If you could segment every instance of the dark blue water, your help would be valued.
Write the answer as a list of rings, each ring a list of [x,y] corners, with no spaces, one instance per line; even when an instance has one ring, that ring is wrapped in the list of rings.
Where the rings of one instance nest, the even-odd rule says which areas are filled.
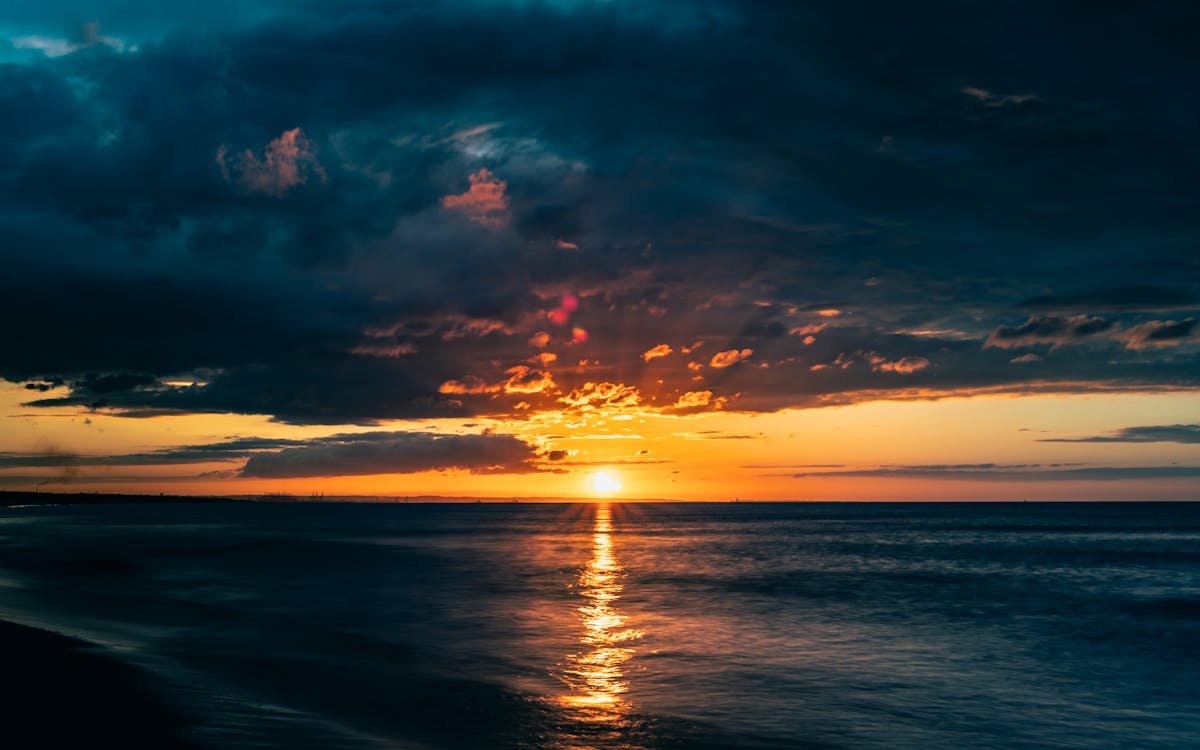
[[[750,504],[700,505],[225,505],[115,506],[0,509],[0,617],[86,638],[149,673],[156,690],[192,718],[191,738],[220,748],[1200,748],[1200,504]]]

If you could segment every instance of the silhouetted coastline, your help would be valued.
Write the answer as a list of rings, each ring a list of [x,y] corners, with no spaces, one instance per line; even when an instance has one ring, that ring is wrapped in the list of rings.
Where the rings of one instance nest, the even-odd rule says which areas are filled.
[[[72,505],[142,503],[157,503],[245,502],[239,498],[216,496],[191,496],[156,494],[82,493],[37,492],[23,491],[0,491],[0,507],[8,507],[28,505]]]

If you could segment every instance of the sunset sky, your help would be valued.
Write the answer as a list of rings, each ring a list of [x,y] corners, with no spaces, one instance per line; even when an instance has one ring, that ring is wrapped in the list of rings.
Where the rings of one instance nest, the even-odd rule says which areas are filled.
[[[916,3],[871,3],[446,0],[427,2],[216,0],[154,3],[6,0],[0,13],[0,489],[207,494],[584,497],[707,499],[1196,499],[1200,492],[1200,169],[1200,60],[1184,30],[1200,24],[1200,9],[1186,3]]]

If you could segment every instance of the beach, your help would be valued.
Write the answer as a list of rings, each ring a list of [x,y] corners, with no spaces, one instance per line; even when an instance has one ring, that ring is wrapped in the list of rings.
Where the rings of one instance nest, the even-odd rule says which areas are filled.
[[[0,719],[6,748],[120,747],[133,749],[192,750],[198,746],[181,736],[186,723],[181,713],[158,696],[146,675],[81,640],[38,629],[0,620],[0,662],[5,666],[0,686]]]

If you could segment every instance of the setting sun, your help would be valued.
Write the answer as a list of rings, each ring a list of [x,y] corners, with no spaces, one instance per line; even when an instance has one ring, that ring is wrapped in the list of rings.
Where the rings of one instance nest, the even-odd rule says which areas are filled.
[[[614,494],[620,491],[622,486],[620,480],[611,472],[600,471],[593,474],[590,479],[591,484],[594,494],[601,496],[606,496]]]

